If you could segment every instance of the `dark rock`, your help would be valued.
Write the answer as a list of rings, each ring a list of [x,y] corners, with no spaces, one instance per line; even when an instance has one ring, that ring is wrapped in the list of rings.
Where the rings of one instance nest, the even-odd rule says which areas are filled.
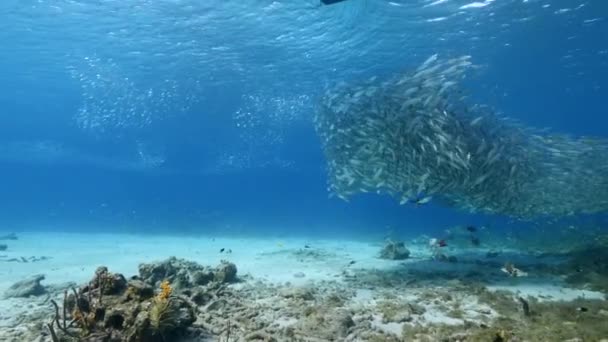
[[[97,289],[101,288],[104,295],[116,295],[122,293],[126,289],[127,285],[127,281],[125,277],[121,274],[117,273],[112,273],[108,271],[107,267],[103,266],[96,269],[94,278],[90,282],[91,289]]]
[[[206,305],[212,298],[213,300],[213,296],[207,292],[201,289],[197,289],[191,294],[190,298],[194,303],[200,306],[202,305]]]
[[[353,322],[352,315],[346,310],[338,310],[332,317],[332,323],[331,321],[333,335],[339,337],[344,337],[348,335],[349,329],[355,325],[354,320]]]
[[[46,288],[39,283],[46,278],[41,274],[38,275],[35,275],[27,279],[17,282],[11,286],[6,290],[4,294],[5,298],[17,297],[21,297],[38,296],[47,293]]]
[[[154,288],[153,288],[140,280],[129,280],[128,285],[127,293],[128,295],[137,297],[137,299],[142,300],[148,299],[154,296]]]
[[[161,263],[155,263],[149,264],[143,263],[139,265],[139,277],[145,282],[151,284],[156,284],[167,278],[171,275],[168,271],[170,259],[166,261]]]
[[[227,283],[232,282],[236,280],[237,269],[235,264],[226,261],[222,261],[221,264],[216,267],[214,280],[221,283]]]
[[[189,275],[189,271],[186,269],[179,269],[171,279],[170,282],[172,284],[172,288],[176,289],[183,289],[187,288],[191,286],[190,276]]]
[[[187,328],[193,324],[196,320],[196,315],[194,309],[186,301],[179,299],[175,299],[178,308],[177,313],[175,319],[175,329],[183,330]]]
[[[68,312],[71,312],[77,308],[82,311],[87,312],[91,311],[91,304],[89,301],[87,296],[81,296],[83,295],[78,296],[78,303],[76,303],[76,297],[73,293],[69,293],[66,299],[66,306],[68,310]]]
[[[98,322],[105,321],[106,315],[106,311],[105,307],[96,307],[94,310],[93,316],[96,322]]]
[[[103,293],[106,295],[113,295],[118,294],[125,290],[127,285],[127,281],[123,275],[118,273],[115,273],[106,275],[106,282],[103,289]]]
[[[214,276],[213,272],[209,271],[197,271],[193,273],[192,278],[192,282],[196,285],[205,285],[214,280]]]
[[[380,253],[380,258],[392,260],[403,260],[409,258],[410,252],[405,246],[404,242],[398,242],[388,241],[386,245],[383,248]]]
[[[0,244],[0,251],[6,251],[8,248],[9,247],[5,244]]]
[[[116,309],[109,312],[105,315],[104,323],[104,327],[109,328],[115,329],[122,330],[124,325],[125,319],[125,313],[121,310],[116,310]]]
[[[155,341],[152,337],[150,320],[147,311],[140,311],[137,315],[133,323],[129,327],[126,333],[126,337],[125,341],[129,342],[150,341]]]

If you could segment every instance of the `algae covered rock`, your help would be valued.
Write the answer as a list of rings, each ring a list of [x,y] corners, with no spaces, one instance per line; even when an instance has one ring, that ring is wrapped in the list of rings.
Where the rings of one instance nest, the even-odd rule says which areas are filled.
[[[136,298],[142,300],[148,299],[153,297],[154,293],[154,288],[150,285],[149,285],[138,279],[131,279],[128,283],[126,294],[127,296]]]
[[[345,337],[348,333],[350,328],[354,326],[355,324],[352,318],[352,314],[347,310],[339,309],[332,315],[331,326],[332,330],[335,334],[335,336],[341,337]]]
[[[42,286],[43,275],[35,276],[15,284],[6,293],[11,296],[25,296],[47,292],[51,295],[42,306],[47,306],[40,317],[33,318],[32,336],[38,334],[43,342],[98,342],[156,342],[209,340],[214,335],[221,334],[226,324],[226,317],[233,306],[238,306],[240,299],[234,297],[235,291],[228,283],[237,280],[237,267],[232,263],[223,260],[217,267],[203,266],[197,263],[175,258],[171,258],[160,262],[140,265],[139,275],[128,278],[119,273],[113,273],[105,267],[99,267],[90,281],[78,287],[72,284],[63,284],[55,288]],[[34,340],[29,337],[15,340]],[[62,293],[64,298],[56,297]]]
[[[380,258],[384,259],[395,260],[403,260],[409,258],[410,252],[405,246],[404,242],[399,242],[387,241],[387,244],[383,248],[380,253]]]
[[[100,289],[104,295],[115,295],[121,293],[126,289],[127,285],[127,281],[123,275],[118,273],[113,273],[109,272],[107,268],[102,266],[96,269],[94,278],[90,281],[90,285],[92,289]]]
[[[201,271],[195,271],[192,275],[192,282],[197,285],[205,285],[209,283],[214,280],[214,273],[209,270],[205,270]]]
[[[45,275],[39,274],[30,277],[21,281],[17,282],[12,285],[5,291],[4,296],[6,298],[22,297],[37,296],[47,293],[46,289],[42,284],[41,286],[41,281],[45,279]]]
[[[235,281],[236,277],[237,269],[235,265],[227,261],[223,261],[215,268],[204,266],[192,261],[171,257],[170,259],[155,263],[142,263],[139,267],[139,278],[146,283],[158,285],[165,280],[169,281],[175,289],[180,289],[191,288],[200,285],[206,285],[212,282],[226,283]]]
[[[192,326],[196,319],[196,306],[181,292],[175,292],[169,281],[165,280],[158,287],[135,277],[127,281],[123,274],[109,272],[107,268],[99,267],[94,277],[89,283],[78,290],[73,287],[70,294],[66,294],[63,301],[64,307],[60,308],[56,301],[51,300],[55,309],[55,316],[47,326],[52,336],[58,337],[53,341],[72,341],[71,337],[78,336],[78,341],[155,342],[177,341],[183,338],[189,338],[193,334],[200,334],[202,330]],[[65,322],[72,322],[68,327]]]
[[[234,282],[236,279],[237,269],[235,264],[222,260],[220,265],[216,266],[214,280],[221,283],[227,283]]]

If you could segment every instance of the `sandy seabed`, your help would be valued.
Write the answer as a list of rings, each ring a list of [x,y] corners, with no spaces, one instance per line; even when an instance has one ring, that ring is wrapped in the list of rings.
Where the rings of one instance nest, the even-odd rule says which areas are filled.
[[[230,238],[226,237],[49,233],[21,233],[18,240],[6,242],[8,250],[0,253],[0,296],[14,283],[37,274],[44,274],[43,285],[50,286],[49,294],[37,297],[0,299],[0,341],[51,341],[40,321],[53,319],[49,298],[60,300],[64,290],[73,284],[77,286],[88,283],[99,266],[106,266],[112,273],[121,273],[127,278],[137,274],[140,263],[159,262],[172,256],[212,267],[224,260],[237,265],[239,281],[227,286],[238,299],[238,305],[247,306],[242,311],[253,311],[255,330],[245,323],[234,328],[229,337],[231,341],[281,340],[290,341],[382,341],[433,340],[432,331],[425,331],[420,327],[466,327],[472,325],[490,328],[501,315],[501,310],[488,298],[488,293],[499,293],[507,297],[512,296],[513,307],[519,307],[518,298],[527,298],[535,302],[568,302],[582,299],[604,301],[604,293],[567,287],[558,277],[531,273],[529,277],[513,279],[500,271],[500,265],[507,261],[516,262],[523,267],[531,261],[514,253],[504,252],[495,259],[488,260],[483,249],[452,251],[459,257],[457,262],[433,261],[431,252],[425,244],[407,244],[412,256],[405,260],[386,260],[378,257],[383,242],[273,238]],[[226,330],[220,314],[208,319],[206,340],[226,341]],[[419,335],[405,333],[409,328],[421,330]],[[224,312],[225,317],[230,324],[229,313]],[[43,258],[32,262],[32,257]]]

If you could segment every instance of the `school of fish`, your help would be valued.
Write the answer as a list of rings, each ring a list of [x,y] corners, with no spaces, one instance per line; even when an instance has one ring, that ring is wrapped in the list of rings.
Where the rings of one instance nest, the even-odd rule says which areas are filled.
[[[500,116],[487,106],[470,104],[462,89],[462,81],[474,66],[469,55],[447,60],[433,55],[414,70],[383,80],[375,77],[355,85],[342,83],[326,92],[313,119],[327,162],[330,193],[346,200],[358,193],[367,192],[386,193],[398,199],[401,204],[412,203],[418,205],[437,200],[445,204],[470,211],[505,215],[526,219],[547,215],[564,216],[582,213],[608,212],[608,140],[588,137],[576,138],[561,134],[553,134],[529,127],[508,118]]]

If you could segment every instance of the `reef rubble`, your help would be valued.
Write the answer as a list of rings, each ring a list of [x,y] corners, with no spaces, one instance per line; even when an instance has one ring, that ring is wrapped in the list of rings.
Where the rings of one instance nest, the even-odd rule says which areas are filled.
[[[605,300],[579,299],[567,302],[549,301],[505,291],[492,291],[476,278],[442,279],[411,282],[410,277],[425,278],[423,273],[405,275],[387,272],[373,272],[351,265],[340,279],[309,281],[305,283],[276,282],[237,273],[237,265],[224,260],[214,267],[173,257],[163,261],[140,264],[137,275],[126,277],[105,267],[98,267],[90,281],[78,286],[71,284],[48,286],[46,295],[9,299],[16,305],[28,303],[29,310],[11,324],[0,325],[0,341],[66,342],[73,341],[160,342],[181,341],[474,341],[502,341],[553,340],[558,341],[576,339],[599,341],[608,335],[608,329],[600,323],[608,316],[608,304]]]

